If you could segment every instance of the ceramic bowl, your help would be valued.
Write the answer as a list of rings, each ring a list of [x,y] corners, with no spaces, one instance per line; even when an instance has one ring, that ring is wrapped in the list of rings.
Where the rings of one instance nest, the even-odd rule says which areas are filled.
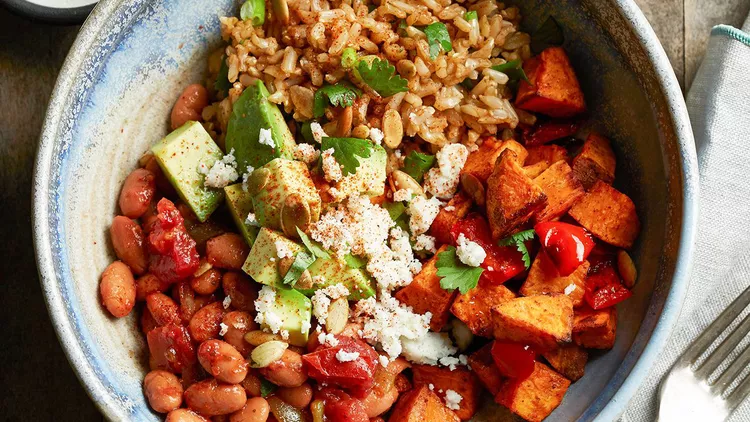
[[[233,0],[198,2],[187,0],[104,0],[96,7],[78,37],[61,72],[51,100],[37,156],[34,185],[34,225],[37,260],[51,319],[72,365],[91,397],[109,419],[137,421],[159,420],[149,409],[140,388],[147,365],[144,340],[137,330],[136,316],[115,320],[101,307],[97,288],[101,272],[114,258],[107,231],[115,212],[120,185],[146,149],[167,133],[169,110],[184,86],[201,81],[207,53],[220,44],[218,16],[235,13]],[[561,406],[548,419],[552,421],[612,421],[621,413],[662,349],[681,309],[690,272],[697,208],[697,164],[691,131],[681,91],[663,50],[638,7],[630,0],[523,1],[525,24],[532,29],[551,13],[565,27],[566,45],[585,91],[593,128],[612,138],[618,159],[618,187],[633,198],[644,226],[633,255],[641,275],[633,297],[619,308],[617,343],[612,351],[594,355],[586,369],[586,376],[572,386]],[[490,403],[481,416],[477,420],[498,420]]]

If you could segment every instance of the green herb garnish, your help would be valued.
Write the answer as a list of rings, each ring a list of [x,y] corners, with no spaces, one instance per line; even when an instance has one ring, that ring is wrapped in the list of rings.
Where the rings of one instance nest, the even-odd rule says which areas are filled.
[[[477,11],[469,11],[465,13],[464,19],[467,21],[474,20],[478,19],[478,16]]]
[[[455,246],[449,246],[446,250],[438,254],[436,263],[437,273],[440,278],[440,286],[445,290],[453,290],[457,289],[463,294],[467,293],[468,291],[477,286],[479,278],[484,270],[480,267],[472,267],[465,264],[457,257],[457,252]]]
[[[305,251],[299,251],[297,254],[290,268],[282,280],[283,284],[287,285],[293,288],[306,269],[315,262],[315,257]]]
[[[526,268],[528,269],[530,267],[531,263],[530,255],[526,247],[525,242],[534,239],[535,235],[535,231],[532,229],[528,230],[519,232],[500,240],[498,243],[499,246],[511,246],[515,245],[518,251],[522,254],[522,258]]]
[[[435,164],[435,156],[421,153],[416,151],[413,151],[405,157],[403,170],[418,182],[422,183],[425,173]]]
[[[353,48],[347,47],[342,52],[341,61],[341,65],[344,69],[348,69],[352,67],[355,63],[357,59],[357,53]]]
[[[240,11],[240,16],[243,21],[251,21],[253,26],[256,27],[262,26],[265,20],[266,9],[265,8],[265,0],[247,0],[242,4]]]
[[[333,148],[333,156],[342,168],[343,175],[355,174],[360,164],[358,157],[367,158],[371,156],[373,145],[370,140],[354,138],[341,138],[323,137],[321,144],[321,152]]]
[[[452,43],[446,25],[440,22],[434,22],[423,29],[429,45],[430,57],[433,61],[438,56],[441,50],[447,52],[452,51]]]
[[[547,48],[553,46],[559,46],[563,44],[565,39],[562,28],[553,16],[549,16],[547,20],[532,34],[530,47],[535,54],[538,54]]]
[[[228,79],[228,66],[226,60],[226,56],[222,56],[220,69],[215,82],[214,87],[217,92],[222,93],[226,96],[228,93],[228,91],[232,86]]]
[[[505,63],[500,65],[493,66],[492,69],[503,73],[507,75],[509,79],[509,83],[516,83],[523,80],[530,84],[531,83],[528,78],[523,69],[521,60],[517,59]]]
[[[360,90],[347,81],[342,81],[334,85],[327,84],[317,90],[314,95],[313,112],[314,117],[318,118],[324,115],[325,109],[329,103],[334,106],[339,107],[347,107],[352,105],[354,100],[362,94]]]
[[[269,381],[262,377],[259,377],[261,382],[260,387],[261,397],[265,398],[266,397],[274,392],[277,388],[277,386]]]
[[[360,59],[357,63],[356,69],[361,80],[382,97],[386,98],[400,92],[404,92],[408,91],[408,84],[407,80],[398,75],[394,66],[390,64],[387,60],[382,60],[378,58],[374,58],[369,64],[367,60]]]
[[[315,242],[308,237],[298,226],[296,229],[299,236],[305,246],[311,254],[318,258],[327,259],[331,259],[330,254]]]
[[[351,254],[348,254],[344,256],[344,261],[346,262],[347,266],[353,269],[358,269],[363,267],[367,264],[367,260],[364,258],[356,256]]]

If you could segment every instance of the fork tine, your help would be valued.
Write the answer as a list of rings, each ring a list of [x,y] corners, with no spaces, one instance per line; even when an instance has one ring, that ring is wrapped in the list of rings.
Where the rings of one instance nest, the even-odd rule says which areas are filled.
[[[720,344],[708,357],[695,372],[695,376],[699,379],[704,380],[708,378],[730,354],[750,331],[750,314],[748,314],[732,333],[723,340]]]
[[[719,377],[711,386],[711,391],[718,395],[723,395],[726,391],[726,390],[736,378],[750,363],[750,344],[743,351],[735,360]]]
[[[726,402],[729,408],[730,412],[734,411],[750,393],[750,375],[748,375],[740,384],[727,398]]]
[[[731,323],[742,311],[750,302],[750,286],[744,291],[716,318],[690,346],[683,355],[681,360],[687,362],[692,365],[710,345]]]

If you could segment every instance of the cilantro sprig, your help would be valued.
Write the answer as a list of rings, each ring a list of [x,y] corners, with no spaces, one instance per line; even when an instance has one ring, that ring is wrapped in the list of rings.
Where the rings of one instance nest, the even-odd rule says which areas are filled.
[[[376,57],[369,64],[367,60],[360,59],[357,63],[356,68],[360,80],[367,85],[382,97],[386,98],[400,92],[404,92],[408,91],[408,84],[407,80],[398,75],[394,66],[390,64],[387,60],[382,60]]]
[[[523,80],[530,84],[531,83],[522,67],[522,61],[517,59],[498,65],[492,67],[493,70],[499,71],[507,75],[509,79],[509,83],[516,83]]]
[[[522,258],[526,268],[528,269],[531,264],[530,254],[524,242],[534,239],[535,235],[535,231],[531,229],[529,230],[519,232],[500,240],[498,243],[499,246],[516,246],[516,249],[522,254]]]
[[[424,154],[417,151],[412,151],[405,157],[403,171],[407,173],[419,183],[423,182],[424,174],[431,168],[432,168],[435,162],[435,155]]]
[[[301,251],[296,254],[294,261],[282,280],[283,284],[287,285],[293,288],[306,269],[315,262],[315,257],[311,254],[305,251]]]
[[[477,11],[469,11],[465,13],[464,18],[467,21],[474,20],[478,19],[478,15]]]
[[[214,87],[217,92],[223,93],[223,95],[227,95],[228,91],[232,86],[228,79],[228,72],[229,68],[226,60],[226,56],[222,56],[220,68],[215,82]]]
[[[323,137],[321,144],[321,151],[326,151],[332,148],[334,151],[333,156],[342,167],[342,172],[346,175],[355,173],[360,164],[358,157],[365,158],[369,158],[372,153],[373,145],[370,140],[354,138],[343,138]]]
[[[452,43],[446,25],[440,22],[434,22],[423,28],[428,42],[431,60],[435,60],[441,51],[449,52],[452,51]]]
[[[440,286],[445,290],[453,290],[457,289],[463,294],[467,293],[468,291],[477,286],[479,278],[484,270],[480,267],[472,267],[461,262],[457,255],[457,249],[453,246],[449,246],[446,250],[438,254],[436,263],[437,273],[440,278]]]
[[[277,388],[277,386],[269,381],[262,377],[258,377],[260,378],[260,389],[261,397],[265,398],[266,397],[273,393]]]
[[[328,103],[336,107],[347,107],[353,105],[354,100],[362,94],[361,90],[357,88],[347,81],[342,81],[334,85],[327,84],[318,89],[314,94],[313,111],[313,116],[316,118],[323,116]]]
[[[317,258],[326,259],[331,259],[330,254],[326,251],[319,245],[308,237],[298,226],[296,229],[299,236],[305,246],[311,254]]]

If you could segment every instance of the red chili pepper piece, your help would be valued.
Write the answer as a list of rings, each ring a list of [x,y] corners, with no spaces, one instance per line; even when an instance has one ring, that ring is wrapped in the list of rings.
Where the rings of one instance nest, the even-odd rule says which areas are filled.
[[[632,293],[626,288],[622,284],[619,277],[612,266],[599,266],[597,271],[589,273],[586,279],[586,291],[584,298],[591,308],[598,310],[610,307],[631,297]]]
[[[365,406],[361,401],[340,390],[331,388],[325,388],[316,394],[316,400],[324,400],[324,414],[327,420],[331,421],[350,422],[369,422]]]
[[[480,280],[493,284],[501,284],[521,273],[526,269],[521,253],[513,246],[503,247],[499,246],[492,241],[489,225],[480,214],[472,214],[455,223],[451,229],[451,236],[455,245],[460,234],[464,235],[468,240],[478,243],[485,251],[487,255],[480,267],[484,269]]]
[[[187,232],[184,225],[184,220],[175,206],[170,200],[163,198],[158,202],[156,219],[149,237],[149,242],[151,254],[149,271],[156,276],[163,282],[170,284],[193,275],[199,264],[199,257],[196,247],[196,243]]]
[[[360,393],[371,387],[374,381],[374,375],[378,360],[378,355],[373,348],[362,341],[343,336],[335,336],[339,342],[337,346],[332,347],[325,345],[319,347],[315,352],[307,354],[302,357],[305,369],[310,377],[320,382],[348,389],[353,389]],[[336,356],[340,352],[347,354],[357,353],[359,354],[354,360],[342,362]]]
[[[561,276],[567,276],[574,272],[588,257],[595,245],[593,238],[586,230],[581,227],[566,223],[560,222],[546,222],[537,224],[534,228],[541,242],[542,246],[555,264]]]
[[[524,142],[527,147],[547,144],[556,140],[575,135],[578,131],[580,127],[580,123],[577,121],[548,121],[523,132],[523,136]]]
[[[501,374],[507,377],[514,378],[521,380],[529,377],[534,370],[536,356],[536,352],[529,346],[517,343],[494,341],[491,350],[492,357]]]

